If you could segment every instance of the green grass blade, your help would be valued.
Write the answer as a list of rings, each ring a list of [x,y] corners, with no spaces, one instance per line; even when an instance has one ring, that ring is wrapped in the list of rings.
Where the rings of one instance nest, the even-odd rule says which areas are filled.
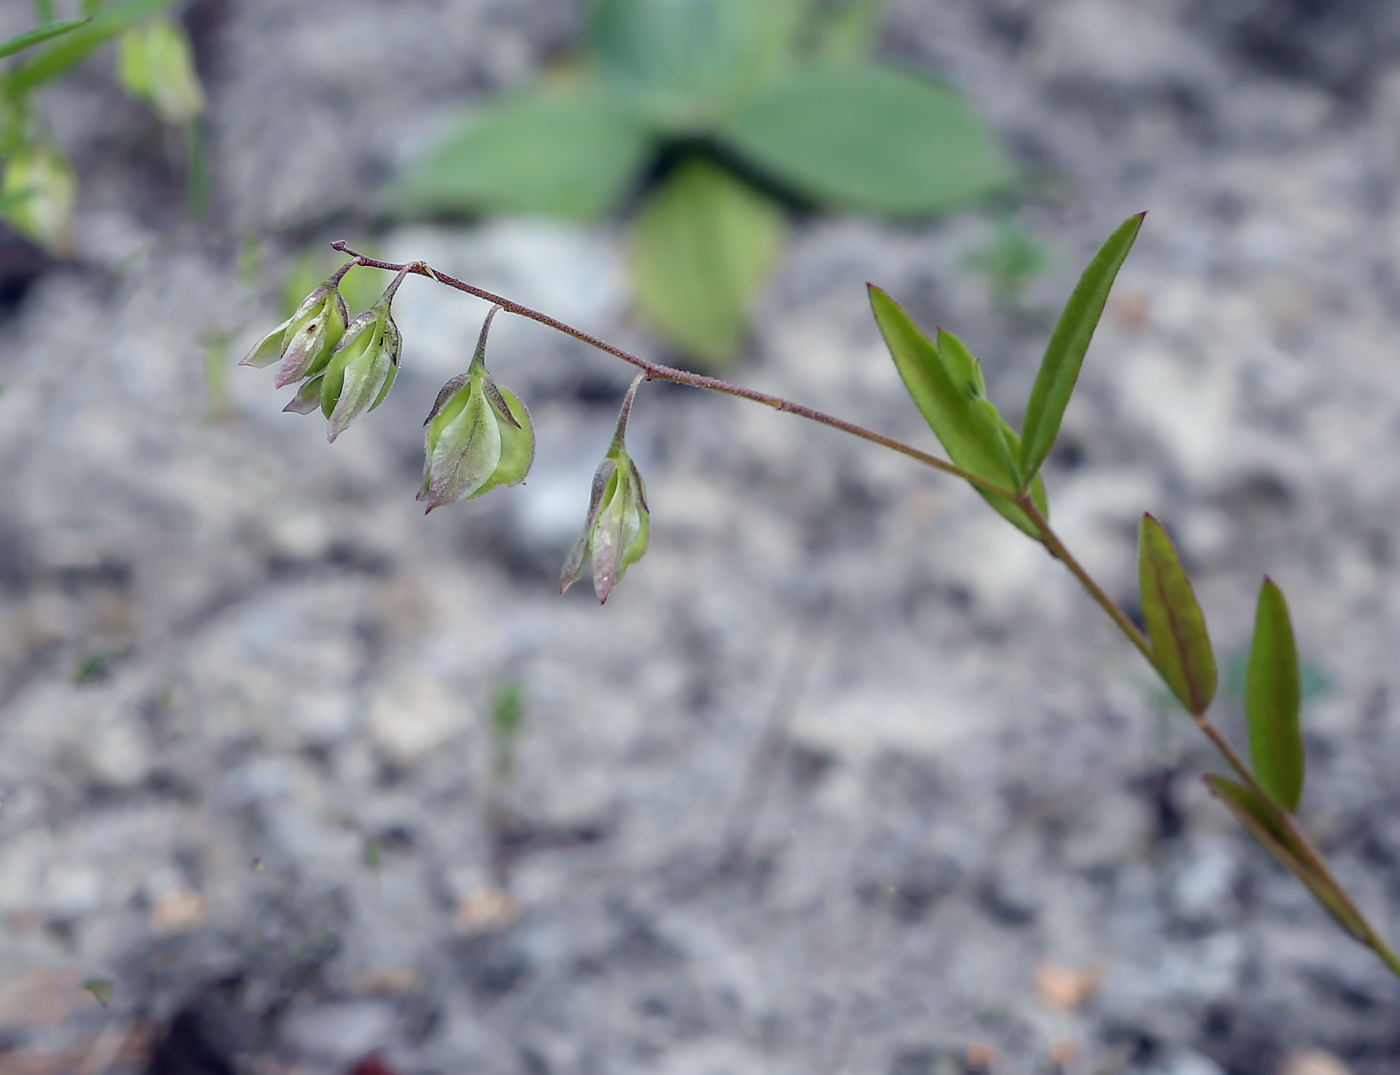
[[[1216,666],[1204,619],[1191,586],[1165,530],[1152,515],[1144,514],[1141,520],[1139,542],[1139,573],[1142,607],[1156,667],[1161,677],[1191,713],[1201,715],[1206,711],[1215,693],[1217,682]]]
[[[1052,448],[1086,353],[1116,276],[1142,225],[1145,213],[1130,218],[1115,231],[1099,250],[1079,280],[1052,334],[1031,392],[1022,426],[1021,472],[1028,476],[1036,474]]]
[[[4,80],[6,91],[17,96],[28,92],[70,69],[123,30],[172,6],[176,0],[129,0],[124,3],[105,9],[79,27],[67,33],[34,58],[23,63],[7,74]]]
[[[73,31],[91,21],[86,19],[68,21],[50,22],[18,35],[0,44],[0,58],[8,57],[42,42]]]
[[[1299,719],[1301,684],[1299,662],[1287,605],[1281,590],[1266,576],[1260,591],[1246,680],[1245,701],[1251,755],[1258,782],[1279,806],[1290,813],[1296,812],[1303,789],[1305,761]]]
[[[1369,946],[1373,944],[1375,934],[1324,867],[1319,869],[1309,848],[1301,844],[1285,820],[1278,816],[1276,805],[1258,796],[1248,788],[1223,777],[1211,775],[1204,778],[1209,788],[1252,835],[1272,853],[1280,863],[1303,882],[1322,905],[1353,938]]]

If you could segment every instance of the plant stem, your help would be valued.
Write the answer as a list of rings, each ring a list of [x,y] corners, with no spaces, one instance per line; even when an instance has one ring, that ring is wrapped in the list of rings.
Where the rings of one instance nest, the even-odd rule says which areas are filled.
[[[343,240],[330,245],[355,260],[351,264],[389,271],[414,273],[497,305],[506,311],[535,321],[616,357],[641,370],[648,380],[662,380],[745,399],[827,426],[902,454],[932,468],[962,479],[983,492],[1015,500],[1014,492],[895,439],[786,399],[706,376],[649,361],[534,309],[437,271],[421,261],[404,264],[390,263],[367,257],[349,248]]]
[[[1038,509],[1029,494],[1023,494],[1015,498],[1017,505],[1025,512],[1052,556],[1061,561],[1093,599],[1101,607],[1123,634],[1155,668],[1155,662],[1149,641],[1097,583],[1063,544]]]
[[[416,274],[484,300],[508,312],[530,319],[611,355],[641,370],[644,379],[668,381],[753,401],[829,427],[889,449],[939,471],[958,477],[985,493],[1002,497],[1022,508],[1050,554],[1063,563],[1089,595],[1156,671],[1157,667],[1150,640],[1116,604],[1063,544],[1026,490],[1010,491],[941,459],[892,438],[789,400],[710,377],[649,361],[529,307],[437,271],[421,261],[399,264],[372,259],[349,248],[343,240],[330,245],[352,259],[331,277],[334,285],[355,265],[398,273],[391,288],[396,288],[406,274]],[[1365,918],[1330,873],[1324,861],[1287,812],[1276,809],[1276,821],[1287,828],[1306,859],[1306,866],[1324,878],[1364,928],[1363,944],[1372,949],[1395,975],[1400,978],[1400,959]],[[1273,803],[1244,760],[1204,712],[1192,713],[1193,721],[1247,788],[1264,803]],[[620,434],[639,378],[629,391],[619,424]]]
[[[1150,642],[1103,590],[1065,547],[1028,495],[1023,493],[1016,498],[1016,504],[1024,510],[1050,553],[1063,563],[1120,630],[1156,670]],[[1325,861],[1299,827],[1293,817],[1284,810],[1275,810],[1276,821],[1287,829],[1306,859],[1306,865],[1323,878],[1364,928],[1365,936],[1362,943],[1371,948],[1395,975],[1400,978],[1400,959],[1357,907],[1332,874]],[[1273,803],[1245,761],[1215,725],[1202,713],[1192,713],[1192,720],[1243,783],[1264,803]]]

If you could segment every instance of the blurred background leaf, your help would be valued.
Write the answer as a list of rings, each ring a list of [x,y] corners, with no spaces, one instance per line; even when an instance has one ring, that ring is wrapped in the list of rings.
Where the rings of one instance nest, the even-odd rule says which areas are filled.
[[[688,352],[713,365],[722,365],[742,347],[749,312],[781,251],[785,229],[784,215],[777,204],[711,161],[696,158],[681,165],[652,194],[637,219],[633,237],[633,268],[639,306],[656,327]]]
[[[35,92],[88,58],[92,53],[118,36],[124,38],[118,76],[129,95],[146,101],[164,121],[184,127],[189,205],[193,216],[200,214],[204,198],[202,138],[196,117],[205,109],[205,96],[194,67],[193,55],[184,26],[161,15],[177,0],[131,0],[104,9],[100,0],[83,0],[82,19],[55,23],[53,3],[37,0],[34,7],[41,25],[0,45],[0,59],[47,41],[49,46],[0,72],[0,151],[5,171],[0,183],[0,215],[20,233],[53,254],[74,255],[74,211],[79,185],[69,162],[50,138],[31,100]]]
[[[735,112],[722,127],[723,140],[777,180],[823,204],[900,215],[924,215],[962,207],[1011,180],[1010,171],[992,136],[964,100],[951,89],[909,72],[885,66],[809,72],[786,81]]]
[[[577,219],[591,219],[612,210],[636,180],[649,148],[641,127],[612,105],[593,82],[546,84],[524,90],[472,117],[403,179],[396,200],[409,213],[533,212]]]
[[[664,341],[701,367],[717,369],[734,362],[744,347],[748,311],[778,260],[783,230],[778,195],[800,205],[850,209],[908,217],[958,210],[1010,184],[1011,172],[992,135],[957,92],[924,76],[870,61],[882,7],[880,0],[763,0],[591,0],[578,67],[564,80],[545,80],[477,113],[408,171],[396,189],[392,203],[404,214],[420,216],[525,212],[588,220],[619,209],[654,168],[634,236],[635,289],[641,311]],[[685,160],[697,147],[737,158],[757,176]],[[754,177],[767,186],[767,195],[749,185]]]
[[[1014,316],[1020,314],[1024,306],[1024,295],[1027,285],[1048,268],[1050,261],[1049,254],[1043,246],[1037,243],[1018,219],[1008,215],[997,220],[994,233],[988,241],[969,250],[961,262],[965,271],[985,278],[994,305],[1003,315]]]
[[[624,105],[663,131],[701,129],[719,104],[751,75],[752,50],[762,48],[762,37],[745,32],[769,20],[749,13],[765,11],[767,4],[747,4],[742,0],[595,0],[588,23],[588,41],[603,78]],[[788,6],[784,0],[774,7]]]
[[[82,27],[64,35],[37,56],[8,72],[4,80],[4,89],[12,96],[26,93],[64,73],[123,31],[172,7],[176,0],[130,0],[100,12]]]
[[[15,36],[0,44],[0,58],[5,58],[45,41],[72,31],[86,24],[88,20],[82,19],[62,22],[48,22],[24,33]]]

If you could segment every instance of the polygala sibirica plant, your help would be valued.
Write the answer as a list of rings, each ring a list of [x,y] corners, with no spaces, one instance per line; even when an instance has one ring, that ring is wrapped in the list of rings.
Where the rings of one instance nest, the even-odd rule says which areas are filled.
[[[526,317],[589,344],[640,369],[623,400],[615,436],[594,478],[583,529],[562,570],[561,592],[577,580],[590,560],[595,592],[602,602],[646,551],[651,526],[643,481],[625,446],[628,419],[641,383],[658,379],[735,396],[785,411],[884,447],[969,483],[1003,516],[1061,562],[1150,665],[1222,757],[1233,776],[1207,775],[1205,783],[1242,825],[1306,886],[1349,935],[1373,951],[1400,977],[1400,960],[1344,891],[1296,820],[1304,783],[1304,753],[1299,720],[1300,670],[1287,603],[1278,587],[1266,577],[1261,588],[1247,669],[1245,699],[1249,761],[1207,717],[1217,686],[1216,664],[1204,617],[1170,539],[1155,517],[1143,515],[1139,533],[1139,580],[1144,629],[1139,629],[1067,549],[1049,524],[1050,508],[1040,471],[1055,442],[1063,415],[1116,275],[1135,241],[1145,213],[1124,221],[1098,251],[1076,285],[1051,335],[1017,432],[988,398],[978,362],[956,336],[942,330],[930,338],[888,294],[870,286],[873,314],[910,396],[947,453],[948,461],[861,426],[767,393],[649,361],[523,305],[436,271],[421,261],[397,265],[367,257],[339,242],[331,245],[349,258],[292,316],[257,344],[244,362],[258,367],[280,361],[277,384],[301,384],[288,410],[305,412],[321,407],[333,441],[351,421],[382,403],[398,370],[400,338],[389,308],[406,275],[419,275],[492,303],[469,368],[442,388],[428,417],[423,491],[429,510],[523,480],[534,457],[534,435],[526,407],[491,378],[484,363],[490,325],[498,310]],[[349,321],[337,287],[357,266],[393,271],[396,277],[371,309]]]

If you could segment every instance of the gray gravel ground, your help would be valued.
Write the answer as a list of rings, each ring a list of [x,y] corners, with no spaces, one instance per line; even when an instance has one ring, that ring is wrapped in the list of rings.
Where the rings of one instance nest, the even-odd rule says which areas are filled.
[[[413,498],[421,465],[420,422],[439,384],[464,367],[483,307],[415,279],[400,294],[406,370],[388,404],[328,448],[320,421],[281,414],[267,373],[229,369],[212,419],[202,340],[226,339],[225,366],[275,321],[277,281],[301,243],[375,231],[375,190],[467,101],[526,79],[572,38],[576,9],[564,0],[224,0],[191,12],[211,97],[212,214],[186,223],[169,145],[98,62],[49,94],[45,107],[84,179],[80,261],[37,278],[4,326],[0,376],[0,1072],[138,1071],[163,1037],[152,1071],[338,1074],[376,1048],[400,1072],[941,1075],[995,1054],[990,1070],[1236,1074],[1400,1071],[1400,987],[1228,821],[1197,780],[1212,759],[1064,572],[966,491],[897,457],[760,408],[649,386],[638,400],[633,437],[653,507],[653,548],[601,610],[586,592],[553,594],[627,371],[532,324],[500,324],[492,369],[533,408],[541,450],[527,485],[423,518]],[[764,306],[742,381],[929,445],[866,311],[862,284],[879,281],[925,322],[957,330],[984,360],[995,397],[1024,399],[1054,310],[1097,243],[1130,212],[1152,210],[1093,350],[1047,479],[1060,532],[1117,596],[1131,602],[1136,515],[1150,508],[1174,531],[1226,657],[1244,647],[1264,570],[1286,589],[1317,689],[1305,712],[1312,769],[1303,819],[1379,926],[1400,937],[1398,571],[1400,10],[1382,0],[1313,5],[1297,0],[901,0],[888,13],[887,53],[939,69],[974,98],[1035,180],[1021,220],[1055,257],[1015,318],[998,311],[962,259],[992,233],[987,216],[906,229],[848,217],[804,221]],[[618,231],[509,220],[468,227],[389,227],[373,240],[388,257],[421,257],[627,345],[658,354],[629,316]],[[521,683],[529,710],[510,778],[492,780],[487,719],[495,692]],[[239,280],[245,234],[263,239],[264,278]],[[80,988],[91,977],[112,983],[106,1010]],[[1238,734],[1238,703],[1228,696],[1220,720]]]

